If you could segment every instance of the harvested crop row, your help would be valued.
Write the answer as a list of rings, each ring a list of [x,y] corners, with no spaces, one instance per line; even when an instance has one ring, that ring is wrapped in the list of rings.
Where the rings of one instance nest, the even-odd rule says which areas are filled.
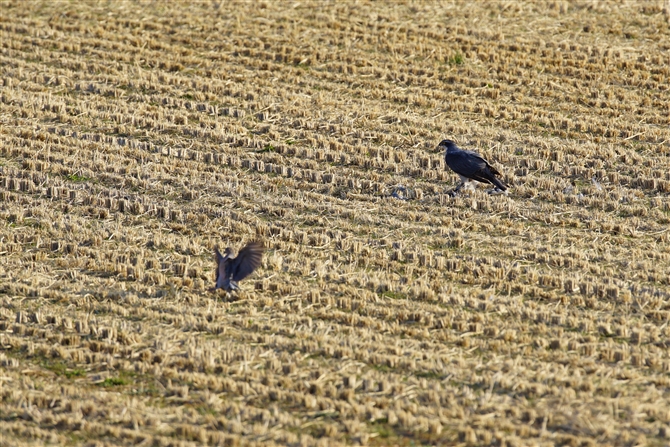
[[[670,162],[668,158],[667,12],[661,4],[555,3],[390,4],[381,12],[376,4],[286,5],[281,3],[64,5],[5,2],[0,20],[0,310],[0,436],[14,446],[55,444],[303,445],[516,444],[629,445],[665,443],[670,427],[668,411],[669,223]],[[443,137],[480,152],[501,170],[510,195],[489,195],[483,190],[448,196],[457,179],[435,147]],[[234,297],[208,291],[214,284],[213,248],[241,245],[260,238],[267,250],[260,267]]]

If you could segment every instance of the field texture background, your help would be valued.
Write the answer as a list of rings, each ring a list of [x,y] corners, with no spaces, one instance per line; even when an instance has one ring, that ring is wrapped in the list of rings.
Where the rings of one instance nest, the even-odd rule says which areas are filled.
[[[670,434],[670,231],[670,63],[669,6],[662,2],[324,2],[209,3],[111,2],[1,2],[0,15],[0,442],[3,446],[80,445],[444,445],[667,445]],[[511,194],[490,197],[483,188],[452,198],[446,193],[457,184],[435,145],[448,136],[464,148],[478,150],[504,173]],[[236,300],[207,290],[214,283],[213,247],[239,246],[260,237],[268,249],[261,268],[246,282]],[[409,201],[389,197],[402,184]]]

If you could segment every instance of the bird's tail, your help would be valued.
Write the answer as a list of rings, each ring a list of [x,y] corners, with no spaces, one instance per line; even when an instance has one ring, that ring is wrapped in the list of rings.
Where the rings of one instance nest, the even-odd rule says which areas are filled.
[[[508,188],[508,186],[494,176],[491,176],[490,180],[496,187],[497,188],[503,191],[506,191]]]
[[[494,185],[498,189],[505,191],[509,188],[500,180],[495,176],[501,174],[494,168],[488,166],[475,174],[474,179],[483,182],[488,182]]]

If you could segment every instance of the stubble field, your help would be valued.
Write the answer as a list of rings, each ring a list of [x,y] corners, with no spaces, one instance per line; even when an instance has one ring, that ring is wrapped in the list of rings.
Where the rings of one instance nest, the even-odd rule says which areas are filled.
[[[3,2],[0,10],[0,444],[7,446],[75,445],[224,446],[269,445],[666,445],[670,437],[670,201],[670,45],[668,5],[660,2],[287,3]],[[502,172],[510,195],[488,195],[485,187],[453,198],[447,194],[457,183],[435,146],[445,137],[478,151]],[[268,248],[261,268],[244,282],[237,298],[207,291],[214,283],[213,247],[239,246],[257,238]]]

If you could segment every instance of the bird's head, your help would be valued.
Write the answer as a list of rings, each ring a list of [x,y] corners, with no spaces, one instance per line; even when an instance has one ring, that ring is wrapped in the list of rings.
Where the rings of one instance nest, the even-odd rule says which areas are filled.
[[[224,251],[224,255],[226,258],[232,255],[232,249],[230,247],[226,247],[226,249]]]
[[[444,151],[450,149],[452,149],[456,147],[455,143],[451,140],[446,139],[444,140],[443,140],[438,144],[437,149],[440,151]]]

